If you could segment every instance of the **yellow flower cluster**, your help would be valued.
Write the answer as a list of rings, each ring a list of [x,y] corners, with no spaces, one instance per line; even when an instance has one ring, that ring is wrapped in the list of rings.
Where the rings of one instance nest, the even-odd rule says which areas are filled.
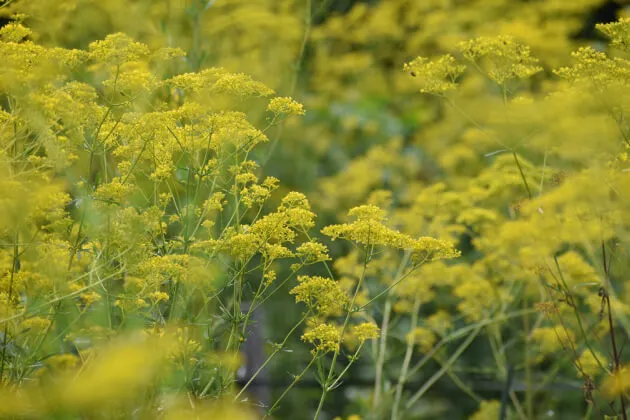
[[[31,35],[33,31],[19,23],[12,22],[0,28],[0,39],[4,42],[9,42],[18,43]]]
[[[289,116],[294,115],[304,115],[305,113],[303,105],[297,102],[289,97],[276,97],[271,100],[268,105],[267,110],[277,115],[285,115]]]
[[[616,85],[630,76],[630,61],[617,57],[612,58],[603,52],[587,46],[583,47],[572,53],[575,63],[572,67],[564,67],[554,70],[557,75],[572,82],[587,81],[596,83],[599,86],[604,86],[608,84]]]
[[[459,48],[464,57],[473,62],[480,62],[480,64],[489,66],[486,70],[489,77],[501,86],[512,79],[526,78],[543,70],[538,61],[539,60],[531,56],[530,48],[518,42],[510,36],[500,36],[496,37],[480,37],[475,39],[460,43]]]
[[[187,93],[193,94],[197,96],[202,95],[215,94],[219,93],[244,97],[266,97],[272,95],[274,91],[261,82],[254,80],[251,76],[241,73],[232,73],[221,67],[216,67],[203,70],[199,72],[181,74],[173,77],[162,82],[163,86],[181,90]]]
[[[322,229],[322,233],[334,239],[341,238],[369,247],[382,246],[398,249],[405,249],[411,251],[415,262],[446,258],[456,258],[460,253],[448,242],[429,237],[423,237],[416,239],[388,227],[384,224],[386,220],[385,211],[373,205],[364,205],[353,208],[348,212],[348,216],[357,220],[349,223],[328,226]]]
[[[340,315],[348,303],[348,297],[337,282],[332,279],[316,276],[298,276],[298,285],[292,289],[289,293],[295,296],[296,302],[304,302],[310,311],[317,315],[328,316]]]
[[[90,59],[97,63],[107,64],[113,66],[119,66],[125,63],[136,61],[145,58],[149,55],[149,50],[147,46],[141,43],[135,41],[124,33],[109,34],[104,40],[91,42],[88,50]]]
[[[238,360],[228,364],[209,356],[218,347],[235,353],[249,336],[252,312],[261,304],[282,294],[295,275],[298,283],[289,293],[307,306],[304,341],[311,344],[320,369],[330,361],[321,354],[340,351],[340,344],[376,339],[381,332],[371,319],[383,321],[381,346],[373,346],[383,381],[375,385],[373,412],[392,404],[383,387],[400,370],[389,354],[397,354],[406,335],[410,352],[427,352],[457,324],[490,322],[469,340],[489,340],[499,378],[508,370],[506,352],[519,369],[542,371],[545,358],[554,364],[567,353],[580,372],[594,377],[603,370],[587,344],[607,366],[611,356],[599,354],[601,337],[612,331],[598,319],[606,308],[607,279],[614,285],[609,301],[616,325],[629,314],[624,245],[629,239],[628,125],[630,64],[599,47],[578,48],[568,66],[573,34],[598,0],[528,2],[496,1],[394,1],[356,2],[346,13],[326,15],[328,6],[307,11],[302,0],[223,1],[198,3],[111,0],[100,4],[96,14],[92,0],[61,2],[15,0],[0,8],[0,15],[28,12],[0,29],[0,97],[0,242],[0,309],[5,350],[1,379],[20,391],[0,398],[17,405],[0,407],[7,417],[71,415],[88,415],[120,397],[120,390],[149,389],[162,357],[133,345],[91,364],[95,346],[125,331],[145,327],[166,338],[168,326],[183,324],[172,347],[177,361],[166,389],[186,389],[195,401],[219,399],[232,391]],[[22,383],[38,378],[36,361],[58,348],[61,339],[78,347],[82,369],[67,380],[63,372],[79,365],[63,354],[68,366],[51,381],[71,390],[70,397],[37,388],[38,401]],[[269,129],[287,116],[304,115],[305,106],[314,113],[305,123],[295,118],[282,134],[293,142],[277,142],[282,167],[259,167],[268,157],[256,147],[268,141]],[[334,240],[341,238],[361,246],[340,257],[346,243],[327,247],[308,231],[316,225],[307,193],[328,225],[321,232]],[[630,19],[598,26],[615,47],[628,51]],[[160,392],[142,393],[134,407],[140,417],[155,418],[154,401],[180,400]],[[260,177],[271,170],[298,190],[275,202],[278,179]],[[473,418],[497,418],[498,402],[483,402]],[[196,417],[207,411],[199,405],[199,411],[164,408],[164,416]],[[446,51],[458,50],[483,73],[470,72]],[[340,365],[332,365],[324,394],[340,383]],[[462,365],[475,357],[477,346],[458,356]],[[457,257],[456,242],[467,257],[447,264],[437,260]],[[275,88],[306,101],[304,106],[290,97],[273,97]],[[530,387],[518,404],[539,414],[529,401]],[[534,321],[529,307],[537,307],[548,315]],[[560,81],[541,73],[542,66],[555,69]],[[427,55],[406,63],[404,75],[399,66],[419,51]],[[500,92],[487,86],[484,73],[501,86]],[[45,45],[87,46],[86,52]],[[583,335],[579,321],[597,326]],[[534,84],[518,80],[538,74]],[[418,89],[444,100],[417,95]],[[345,314],[346,328],[335,324]],[[418,323],[406,322],[421,313]],[[400,384],[409,379],[401,370]]]
[[[357,325],[353,325],[351,331],[351,335],[362,344],[367,340],[374,340],[378,338],[380,334],[380,330],[376,324],[372,322],[365,322]]]
[[[328,261],[331,259],[328,253],[328,248],[323,244],[314,241],[310,241],[302,244],[296,249],[296,254],[300,259],[303,264],[314,264],[320,262]]]
[[[313,344],[315,348],[312,352],[317,353],[321,352],[325,353],[338,351],[341,338],[341,335],[339,327],[335,325],[326,323],[322,323],[309,328],[301,337],[303,341]]]
[[[540,361],[544,357],[552,355],[564,349],[570,349],[576,342],[572,332],[565,331],[560,327],[538,327],[531,332],[531,341],[538,346],[538,350],[540,353]]]
[[[273,191],[277,190],[279,183],[279,179],[272,177],[268,177],[260,184],[253,184],[245,187],[240,191],[241,201],[246,208],[250,208],[264,204],[270,197]]]
[[[291,192],[284,197],[276,212],[268,214],[260,218],[250,225],[241,226],[240,232],[231,227],[226,228],[220,238],[215,240],[201,241],[195,244],[194,248],[203,249],[218,250],[229,254],[237,260],[244,262],[248,261],[258,252],[262,253],[269,262],[276,259],[293,257],[294,253],[285,246],[295,241],[297,234],[309,229],[314,225],[315,214],[310,210],[310,205],[303,194],[295,192]]]
[[[619,47],[626,51],[630,49],[630,18],[625,17],[618,20],[619,21],[603,24],[597,24],[596,28],[610,39],[611,45]]]
[[[404,70],[419,80],[420,91],[423,93],[436,94],[441,94],[457,88],[456,79],[465,71],[466,67],[457,63],[454,57],[450,55],[446,55],[434,60],[430,60],[424,57],[417,57],[412,61],[404,65]]]

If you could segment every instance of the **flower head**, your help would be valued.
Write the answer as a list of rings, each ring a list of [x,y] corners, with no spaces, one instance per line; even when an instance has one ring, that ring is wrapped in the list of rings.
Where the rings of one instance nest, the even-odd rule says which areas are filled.
[[[340,314],[344,306],[349,299],[338,283],[331,279],[317,276],[300,276],[298,279],[299,284],[290,291],[290,294],[295,295],[296,302],[303,302],[311,309],[316,311],[322,315],[335,315]]]
[[[271,99],[268,105],[267,110],[277,115],[304,115],[305,113],[303,105],[297,102],[289,97],[278,97]]]
[[[430,60],[424,57],[417,57],[412,61],[404,65],[404,70],[408,72],[419,80],[421,93],[440,94],[450,90],[454,90],[457,86],[454,80],[465,71],[465,66],[456,63],[455,58],[448,54],[434,60]]]
[[[339,329],[336,325],[324,323],[315,326],[304,333],[301,337],[303,341],[313,344],[315,347],[314,352],[329,352],[338,350],[341,339],[341,334]]]
[[[479,37],[475,39],[460,43],[459,47],[464,57],[473,62],[482,61],[486,62],[489,68],[487,70],[489,77],[496,82],[501,85],[512,79],[526,78],[542,70],[538,64],[538,60],[531,56],[530,48],[518,42],[509,36],[499,36],[497,37]]]

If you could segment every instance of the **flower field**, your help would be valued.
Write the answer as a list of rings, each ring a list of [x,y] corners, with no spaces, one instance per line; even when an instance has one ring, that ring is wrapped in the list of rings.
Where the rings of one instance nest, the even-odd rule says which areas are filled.
[[[145,0],[0,0],[0,419],[157,419],[470,420],[605,419],[628,420],[630,403],[630,183],[630,4],[619,0]]]

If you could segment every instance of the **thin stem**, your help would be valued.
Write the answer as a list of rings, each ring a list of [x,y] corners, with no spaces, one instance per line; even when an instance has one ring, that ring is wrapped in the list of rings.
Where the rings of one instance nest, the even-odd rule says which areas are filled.
[[[567,297],[567,304],[573,309],[578,325],[581,334],[585,342],[586,346],[600,367],[603,371],[608,372],[608,370],[602,363],[599,359],[597,355],[594,351],[591,345],[587,335],[584,329],[582,321],[581,316],[577,307],[573,301],[572,295],[570,295],[570,290],[565,280],[559,264],[558,260],[556,256],[554,256],[554,260],[556,267]]]
[[[534,389],[532,379],[532,373],[529,348],[530,332],[530,320],[529,315],[523,315],[524,345],[523,352],[524,350],[525,388],[525,404],[528,419],[533,419]],[[528,300],[526,295],[523,300],[523,309],[527,309],[528,305]]]
[[[406,405],[406,409],[410,408],[426,393],[437,380],[439,380],[452,365],[469,346],[476,337],[482,328],[479,324],[463,343],[458,348],[438,372],[431,377],[416,393],[411,396]]]
[[[620,371],[620,359],[616,341],[611,308],[610,299],[607,293],[604,297],[607,307],[607,311],[610,333],[611,343],[613,351],[614,367],[614,372],[618,374]],[[622,416],[623,420],[627,420],[627,417],[625,399],[623,393],[620,393],[619,397],[621,405]]]
[[[349,362],[346,366],[340,373],[341,374],[337,375],[337,379],[329,386],[330,389],[334,389],[339,383],[339,382],[343,376],[345,374],[358,358],[358,354],[359,354],[364,345],[363,341],[358,347],[354,354],[349,358]]]
[[[287,394],[297,383],[302,377],[310,368],[314,362],[318,357],[316,353],[309,363],[305,368],[300,374],[294,376],[294,380],[292,382],[285,390],[263,417],[263,420],[265,419],[276,410],[279,404],[282,400]]]
[[[518,169],[524,185],[526,189],[529,199],[532,199],[533,196],[526,178],[522,167],[518,158],[517,152],[513,151],[513,156]]]
[[[15,233],[15,242],[13,248],[13,254],[11,271],[10,275],[7,302],[9,306],[11,303],[13,290],[14,278],[19,266],[19,261],[18,257],[19,251],[19,233]],[[8,342],[8,323],[6,323],[4,327],[3,336],[3,343],[1,359],[0,364],[0,384],[4,382],[4,374],[6,359],[6,354]]]
[[[617,346],[611,308],[610,297],[605,288],[600,289],[600,291],[607,307],[607,312],[610,334],[611,343],[613,351],[614,373],[619,374],[621,362],[620,361],[620,353]],[[603,266],[606,280],[606,285],[610,285],[609,265],[606,256],[606,247],[603,239],[601,242]],[[626,408],[624,394],[621,392],[619,396],[620,400],[623,420],[627,420]]]
[[[413,335],[418,323],[418,314],[421,302],[420,298],[416,297],[413,306],[411,318],[410,332],[411,336],[407,340],[406,350],[400,374],[396,388],[394,401],[392,409],[391,420],[397,420],[399,415],[399,407],[405,383],[408,377],[408,373],[414,346],[414,342]]]
[[[358,282],[349,306],[340,334],[338,346],[334,353],[330,368],[326,379],[322,386],[322,392],[316,412],[314,416],[314,420],[317,420],[320,414],[328,392],[330,389],[330,385],[334,372],[337,359],[340,353],[343,336],[348,325],[353,311],[355,301],[364,280],[367,266],[371,258],[373,249],[371,247],[369,251],[366,248],[366,254],[361,275]]]
[[[374,385],[375,389],[373,403],[373,408],[376,408],[380,402],[381,395],[382,379],[386,350],[386,344],[389,325],[392,307],[392,300],[390,295],[385,302],[384,315],[381,327],[381,334],[379,342],[378,358],[376,366],[375,381]]]
[[[249,380],[237,394],[234,398],[235,402],[242,395],[249,386],[261,372],[266,366],[279,352],[283,350],[286,343],[289,338],[294,332],[305,320],[308,314],[307,312],[302,318],[299,322],[294,325],[294,326],[285,337],[283,341],[278,345],[274,351],[265,361],[259,368],[252,376]]]
[[[383,320],[381,327],[381,333],[378,350],[378,357],[376,366],[374,399],[373,400],[373,408],[376,408],[380,402],[382,388],[382,379],[386,350],[387,338],[392,307],[392,297],[393,288],[406,276],[402,276],[402,273],[411,255],[410,251],[407,251],[404,256],[398,268],[392,287],[386,289],[388,295],[385,303]],[[382,293],[376,296],[379,297]],[[373,298],[370,302],[374,300]]]
[[[428,353],[417,363],[410,369],[410,376],[414,376],[433,356],[442,347],[448,343],[455,340],[476,329],[492,324],[527,314],[536,313],[536,310],[530,309],[525,311],[521,310],[495,317],[496,318],[486,319],[475,324],[468,325],[457,330],[451,333],[434,346],[434,348]]]

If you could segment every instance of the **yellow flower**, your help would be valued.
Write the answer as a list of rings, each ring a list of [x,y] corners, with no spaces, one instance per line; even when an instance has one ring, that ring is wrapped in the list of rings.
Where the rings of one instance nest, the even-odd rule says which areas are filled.
[[[351,223],[336,225],[331,225],[322,229],[322,233],[334,239],[341,238],[368,246],[375,245],[382,245],[400,248],[404,247],[406,239],[410,239],[384,225],[386,219],[384,211],[377,207],[372,205],[363,205],[351,209],[348,214],[352,218],[357,219]]]
[[[32,34],[32,31],[19,23],[10,23],[0,28],[0,40],[4,42],[19,42]]]
[[[351,331],[351,335],[355,338],[362,344],[367,340],[371,340],[379,338],[380,332],[379,327],[375,323],[371,322],[366,322],[357,325],[353,325]]]
[[[348,301],[348,297],[337,282],[331,279],[318,276],[298,276],[298,282],[299,284],[290,291],[290,294],[295,295],[296,302],[304,302],[310,310],[314,310],[323,315],[339,315]]]
[[[630,18],[622,18],[615,22],[604,24],[597,24],[596,28],[611,40],[611,45],[619,47],[627,51],[630,47]]]
[[[460,52],[469,60],[474,62],[482,60],[489,62],[488,76],[497,83],[501,85],[512,79],[528,77],[543,70],[538,64],[538,60],[531,56],[530,48],[524,45],[519,43],[509,36],[499,36],[494,38],[486,37],[480,37],[459,44]]]
[[[320,243],[311,241],[302,244],[296,249],[297,253],[297,256],[301,259],[304,264],[313,264],[318,262],[327,261],[331,259],[328,253],[328,248],[324,245]]]
[[[271,100],[268,105],[267,110],[277,115],[304,115],[305,113],[303,105],[297,102],[289,97],[276,97]]]
[[[157,303],[161,301],[166,301],[169,299],[169,295],[167,293],[163,292],[156,291],[156,292],[151,293],[150,297],[153,302]]]
[[[89,47],[90,58],[95,61],[115,65],[120,65],[126,62],[136,61],[149,55],[149,50],[147,46],[141,43],[136,42],[128,36],[122,33],[116,33],[105,36],[107,37],[103,40],[92,42]]]
[[[390,228],[385,225],[386,218],[383,210],[373,205],[362,205],[351,209],[348,214],[352,218],[357,219],[350,223],[328,226],[322,229],[322,233],[334,239],[341,238],[368,246],[375,246],[379,245],[396,249],[406,249],[411,251],[413,263],[420,263],[437,259],[458,257],[459,253],[450,242],[428,237],[423,237],[416,239]]]
[[[301,337],[303,341],[313,344],[315,347],[314,352],[325,352],[338,351],[341,337],[339,328],[335,325],[329,324],[319,324],[306,331]]]
[[[559,327],[538,327],[531,332],[531,342],[538,344],[539,350],[543,356],[552,355],[564,349],[569,349],[576,344],[574,333],[573,332]]]
[[[447,91],[454,90],[457,86],[454,80],[465,71],[465,66],[457,64],[455,58],[450,55],[445,55],[434,60],[430,60],[424,57],[417,57],[412,61],[404,65],[404,70],[408,72],[419,80],[421,93],[438,94],[442,94]]]

